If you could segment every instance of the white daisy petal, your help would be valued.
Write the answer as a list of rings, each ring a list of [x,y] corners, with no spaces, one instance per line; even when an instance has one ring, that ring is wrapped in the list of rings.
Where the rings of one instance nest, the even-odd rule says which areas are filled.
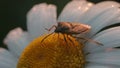
[[[88,23],[89,25],[89,21],[93,20],[95,18],[97,18],[95,17],[101,14],[107,10],[112,8],[115,7],[119,7],[120,5],[119,3],[111,1],[105,1],[100,3],[99,3],[91,7],[80,19],[80,21],[85,22],[83,23]]]
[[[92,63],[91,62],[88,66],[87,64],[85,68],[119,68],[119,66],[107,65],[100,65]]]
[[[104,66],[96,66],[92,65],[94,66],[88,66],[85,68],[110,68],[112,67]]]
[[[42,3],[42,4],[35,5],[29,12],[27,15],[27,23],[28,31],[32,37],[33,38],[35,38],[44,33],[46,32],[44,31],[48,32],[48,31],[44,29],[47,28],[49,29],[52,25],[55,25],[57,21],[56,20],[56,6],[52,5],[47,5],[46,3]]]
[[[117,59],[120,59],[120,53],[119,55],[120,51],[119,49],[112,49],[110,50],[104,50],[104,52],[96,53],[92,54],[92,53],[88,55],[87,56],[86,60],[89,62],[101,64],[108,65],[113,65],[120,66],[120,60]]]
[[[120,16],[114,20],[112,21],[115,22],[120,22]]]
[[[120,26],[112,28],[111,28],[103,31],[96,35],[93,39],[94,40],[95,40],[102,43],[104,46],[100,46],[89,42],[86,44],[85,50],[88,52],[94,52],[106,49],[107,48],[111,48],[120,46]]]
[[[59,17],[58,20],[58,21],[62,21],[73,22],[81,22],[79,20],[80,16],[86,12],[89,8],[93,6],[93,4],[84,0],[76,0],[72,1],[66,5]]]
[[[91,32],[89,33],[91,37],[93,35],[101,29],[106,26],[113,24],[118,23],[116,19],[117,18],[120,16],[120,8],[119,10],[120,4],[119,3],[110,1],[106,1],[106,2],[99,3],[92,7],[91,6],[91,10],[90,8],[84,15],[83,14],[79,20],[80,21],[87,24],[91,26],[92,28]]]
[[[28,37],[28,33],[23,31],[22,30],[21,28],[17,28],[15,29],[10,31],[4,40],[4,43],[8,45],[8,49],[14,54],[17,56],[19,56],[23,50],[28,44],[30,41]]]
[[[6,50],[2,48],[0,48],[0,68],[16,68],[17,60],[18,59],[11,54],[11,53]]]

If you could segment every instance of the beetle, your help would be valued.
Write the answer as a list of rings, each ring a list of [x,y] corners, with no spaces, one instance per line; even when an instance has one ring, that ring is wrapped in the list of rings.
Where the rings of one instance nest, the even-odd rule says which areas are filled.
[[[55,28],[54,32],[59,33],[64,33],[69,35],[78,34],[84,34],[89,32],[91,28],[92,27],[86,24],[78,23],[73,22],[75,23],[67,22],[58,22],[58,23],[57,27],[56,25],[53,25],[50,29],[44,28],[48,31],[49,31],[55,27]],[[73,37],[87,41],[92,42],[98,45],[102,45],[103,47],[103,44],[97,41],[87,38],[83,37],[79,37],[73,36]],[[52,34],[53,33],[50,34],[44,38],[41,42],[43,42],[45,38],[46,38]]]
[[[91,26],[85,24],[77,23],[64,22],[60,22],[59,21],[58,26],[53,25],[52,29],[54,26],[56,28],[54,32],[60,33],[59,32],[61,33],[72,34],[80,34],[87,33],[91,28]]]

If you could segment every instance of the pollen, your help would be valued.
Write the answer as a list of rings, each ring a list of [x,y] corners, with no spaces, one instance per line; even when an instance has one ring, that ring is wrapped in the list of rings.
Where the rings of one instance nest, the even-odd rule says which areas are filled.
[[[21,55],[17,65],[17,68],[84,68],[85,62],[85,58],[83,52],[83,50],[82,50],[84,46],[83,44],[78,42],[75,38],[70,35],[61,33],[54,33],[50,34],[47,34],[40,37],[34,40],[26,47]]]

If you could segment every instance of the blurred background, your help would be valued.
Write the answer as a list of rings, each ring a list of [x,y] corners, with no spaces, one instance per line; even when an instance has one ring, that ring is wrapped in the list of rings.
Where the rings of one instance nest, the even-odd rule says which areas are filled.
[[[0,0],[0,47],[7,47],[3,44],[3,40],[5,36],[6,36],[9,31],[17,27],[20,27],[24,30],[26,30],[26,14],[32,7],[32,6],[36,4],[45,2],[49,4],[55,4],[57,7],[57,14],[59,15],[61,11],[65,5],[65,4],[69,2],[71,0]],[[104,0],[88,0],[88,1],[96,3],[103,1],[106,1]],[[120,2],[120,0],[113,0],[119,2]]]

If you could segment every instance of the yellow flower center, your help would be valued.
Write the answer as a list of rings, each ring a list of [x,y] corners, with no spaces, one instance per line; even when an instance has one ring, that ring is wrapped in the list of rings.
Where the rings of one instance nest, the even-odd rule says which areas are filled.
[[[51,33],[53,34],[48,34],[40,37],[36,39],[27,46],[23,52],[20,58],[18,63],[17,68],[83,68],[85,63],[84,55],[82,50],[83,48],[83,44],[78,42],[75,38],[70,35],[59,33]]]

